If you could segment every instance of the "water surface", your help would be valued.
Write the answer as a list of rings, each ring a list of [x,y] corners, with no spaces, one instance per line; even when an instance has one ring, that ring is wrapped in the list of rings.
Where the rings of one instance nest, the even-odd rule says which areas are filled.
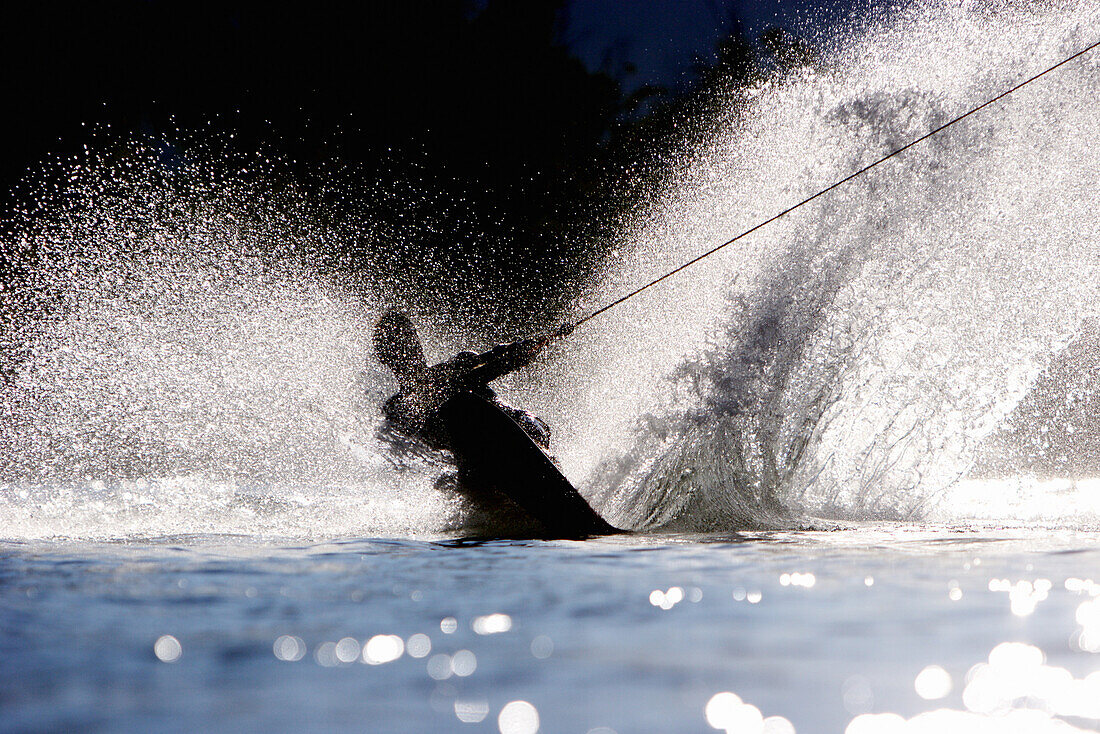
[[[519,700],[534,706],[543,732],[696,732],[708,730],[707,703],[726,691],[758,709],[772,731],[784,731],[781,716],[799,732],[842,732],[847,727],[888,725],[857,714],[893,712],[909,718],[941,707],[956,711],[955,731],[975,731],[965,712],[997,717],[1020,707],[1055,714],[1088,730],[1097,724],[1041,688],[1045,669],[1063,668],[1078,681],[1100,670],[1099,622],[1100,538],[1090,533],[982,526],[941,527],[874,524],[839,530],[715,535],[625,536],[579,541],[348,540],[311,544],[261,543],[238,537],[194,536],[111,543],[5,542],[0,550],[3,731],[500,731],[517,724],[497,720],[506,704]],[[975,683],[974,675],[999,649],[1002,679]],[[939,699],[922,699],[913,683],[928,666],[939,666],[921,680]],[[1026,702],[1011,686],[1033,685]],[[1096,698],[1099,674],[1086,689]]]

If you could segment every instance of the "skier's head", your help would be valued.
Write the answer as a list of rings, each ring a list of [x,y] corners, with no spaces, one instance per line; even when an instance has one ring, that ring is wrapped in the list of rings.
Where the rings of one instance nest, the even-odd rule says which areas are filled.
[[[373,340],[376,356],[382,363],[391,369],[400,381],[417,376],[428,367],[416,329],[407,315],[400,311],[390,310],[378,321],[374,329]]]

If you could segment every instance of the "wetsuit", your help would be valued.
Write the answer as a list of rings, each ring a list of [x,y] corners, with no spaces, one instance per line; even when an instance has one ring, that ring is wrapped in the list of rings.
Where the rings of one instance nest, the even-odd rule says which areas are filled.
[[[500,401],[487,383],[528,364],[538,352],[539,346],[535,340],[524,340],[497,346],[481,354],[466,351],[402,381],[401,390],[383,404],[383,412],[395,428],[406,435],[416,436],[435,448],[448,449],[446,433],[438,416],[439,409],[452,397],[463,391],[468,391],[493,402],[513,419],[534,441],[544,448],[548,448],[550,431],[543,421],[530,413],[507,405]]]

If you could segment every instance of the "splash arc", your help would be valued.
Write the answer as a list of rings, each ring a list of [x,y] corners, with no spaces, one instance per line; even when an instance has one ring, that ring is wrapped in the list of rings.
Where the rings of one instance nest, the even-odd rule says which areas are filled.
[[[864,174],[889,160],[1016,92],[1018,90],[1100,47],[1100,41],[1096,41],[1069,56],[1037,73],[913,140],[895,149],[871,163],[840,179],[793,205],[762,221],[643,285],[598,308],[579,319],[562,325],[552,336],[560,338],[566,338],[578,327],[612,309],[626,301],[776,221]]]

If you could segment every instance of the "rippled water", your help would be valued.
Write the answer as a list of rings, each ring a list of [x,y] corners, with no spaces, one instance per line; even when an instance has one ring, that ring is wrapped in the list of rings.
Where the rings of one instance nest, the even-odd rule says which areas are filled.
[[[7,542],[0,546],[0,706],[3,731],[530,731],[530,709],[509,703],[530,703],[543,732],[697,732],[711,730],[707,718],[734,731],[886,732],[892,719],[858,715],[891,713],[925,723],[935,710],[938,731],[1053,731],[1057,720],[1091,731],[1100,720],[1100,539],[1091,534],[998,527],[871,525],[833,531],[775,532],[721,536],[626,536],[578,542],[352,540],[308,545],[259,544],[247,539],[198,536],[106,544]]]

